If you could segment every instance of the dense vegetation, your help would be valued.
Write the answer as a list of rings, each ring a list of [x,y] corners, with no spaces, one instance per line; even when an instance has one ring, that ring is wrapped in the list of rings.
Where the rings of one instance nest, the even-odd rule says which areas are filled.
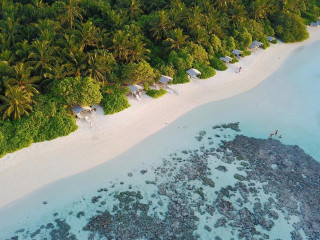
[[[167,93],[166,90],[162,89],[157,90],[151,89],[150,89],[146,91],[146,94],[151,97],[156,98],[158,98],[166,94]]]
[[[106,114],[117,112],[129,106],[124,97],[124,93],[121,88],[130,84],[154,83],[163,74],[173,77],[176,84],[190,81],[184,71],[195,65],[202,69],[204,77],[215,75],[212,67],[221,70],[225,69],[224,65],[216,59],[223,55],[229,55],[234,48],[244,50],[255,40],[268,44],[266,37],[275,35],[287,42],[301,41],[309,36],[304,25],[318,19],[320,4],[318,0],[203,0],[199,1],[183,0],[60,0],[0,0],[0,117],[0,145],[1,153],[10,152],[27,145],[34,141],[41,141],[70,133],[77,128],[70,115],[70,109],[73,104],[92,104],[101,102]],[[107,88],[116,85],[116,89]]]

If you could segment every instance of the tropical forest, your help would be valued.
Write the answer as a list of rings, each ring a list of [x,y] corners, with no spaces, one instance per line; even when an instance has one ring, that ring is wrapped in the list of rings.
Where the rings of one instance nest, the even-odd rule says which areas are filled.
[[[161,75],[173,77],[173,84],[180,84],[190,82],[186,70],[194,67],[202,72],[201,78],[205,79],[214,76],[217,71],[224,71],[228,66],[218,58],[228,55],[234,58],[232,62],[238,61],[231,51],[238,49],[243,51],[243,56],[251,54],[248,48],[253,41],[260,41],[266,49],[270,44],[267,37],[272,36],[284,42],[297,42],[308,38],[307,26],[313,21],[318,21],[320,10],[320,0],[150,0],[0,0],[0,156],[10,153],[34,143],[53,139],[70,134],[78,128],[71,108],[76,105],[89,106],[100,104],[106,115],[119,112],[130,106],[126,97],[129,85],[137,84],[149,91],[151,96],[158,97],[164,94],[163,90],[152,91],[148,88],[160,80]]]

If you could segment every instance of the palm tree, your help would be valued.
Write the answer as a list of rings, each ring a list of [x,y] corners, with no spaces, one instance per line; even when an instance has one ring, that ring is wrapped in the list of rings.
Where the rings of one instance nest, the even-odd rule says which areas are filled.
[[[129,6],[127,8],[128,14],[130,19],[135,19],[143,13],[143,11],[141,9],[141,5],[139,1],[140,0],[128,0],[128,4]]]
[[[130,43],[131,45],[129,38],[130,37],[129,33],[126,32],[121,30],[118,30],[114,35],[112,41],[113,45],[112,48],[114,51],[114,55],[116,59],[122,62],[128,62],[129,57],[130,53]]]
[[[32,43],[32,51],[29,55],[28,57],[31,61],[28,61],[28,65],[33,67],[33,71],[42,79],[44,79],[47,73],[51,71],[53,67],[53,65],[52,65],[55,60],[54,56],[55,52],[55,48],[53,46],[52,47],[48,41],[41,41],[38,39]]]
[[[129,62],[137,62],[139,61],[148,59],[148,58],[147,54],[150,53],[150,50],[146,48],[146,44],[138,37],[134,37],[136,38],[132,39],[130,47],[131,48],[130,51]]]
[[[88,68],[86,72],[86,76],[87,75],[91,78],[99,82],[106,82],[106,69],[105,67],[106,63],[106,59],[104,55],[102,54],[101,56],[98,52],[94,52],[89,54],[88,63]]]
[[[31,105],[37,103],[33,100],[32,100],[31,96],[26,90],[19,87],[20,86],[15,86],[13,87],[8,87],[5,93],[5,96],[0,96],[0,98],[3,102],[0,106],[0,111],[3,112],[2,117],[3,120],[9,117],[11,117],[15,120],[20,120],[22,115],[29,115],[29,111],[32,111],[32,107]]]
[[[83,72],[87,69],[88,59],[88,55],[83,52],[79,47],[75,46],[74,46],[66,57],[70,63],[70,73],[72,73],[72,75],[76,77],[80,77]]]
[[[152,34],[152,35],[156,41],[159,41],[163,39],[167,36],[169,30],[173,27],[173,23],[170,20],[168,16],[167,12],[163,11],[158,11],[156,15],[152,20],[150,23],[151,26],[150,31]]]
[[[83,50],[87,48],[88,47],[97,47],[100,41],[101,43],[102,39],[102,38],[99,33],[99,28],[95,27],[91,21],[87,21],[86,23],[82,24],[82,26],[81,30],[76,32],[80,41],[80,49]]]
[[[180,27],[169,32],[169,36],[171,36],[165,40],[171,43],[171,49],[179,49],[185,45],[187,40],[189,36],[183,34],[183,30]]]
[[[23,90],[31,96],[33,96],[33,94],[35,94],[39,93],[38,91],[33,84],[35,82],[39,80],[39,78],[37,77],[31,77],[31,72],[32,68],[31,67],[27,67],[23,62],[19,62],[18,64],[13,67],[14,73],[14,78],[9,78],[9,82],[8,80],[9,85],[13,86],[17,86]]]
[[[24,42],[20,42],[16,44],[16,48],[17,48],[16,52],[15,52],[19,59],[23,61],[25,61],[28,57],[31,49],[30,45],[27,40],[22,41]]]
[[[80,6],[80,1],[78,0],[68,0],[68,3],[66,3],[62,1],[60,1],[61,5],[60,12],[61,10],[61,24],[67,23],[71,29],[72,28],[75,26],[76,22],[77,23],[83,19],[82,12],[83,14],[83,10]]]

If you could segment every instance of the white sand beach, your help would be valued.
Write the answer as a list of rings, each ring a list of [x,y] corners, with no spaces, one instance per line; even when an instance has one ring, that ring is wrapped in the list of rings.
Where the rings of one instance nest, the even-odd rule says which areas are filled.
[[[131,107],[122,112],[109,116],[104,116],[100,107],[92,118],[93,125],[92,129],[86,121],[78,121],[79,130],[66,137],[62,137],[51,141],[33,144],[29,147],[5,156],[0,159],[0,208],[4,207],[18,199],[50,183],[87,170],[106,162],[126,151],[156,132],[162,129],[185,113],[196,107],[206,103],[231,97],[251,89],[274,73],[289,56],[290,58],[292,52],[298,48],[316,41],[320,41],[320,28],[309,28],[310,38],[304,42],[291,44],[278,43],[265,50],[259,49],[250,56],[243,58],[237,63],[229,66],[228,71],[218,72],[212,79],[193,81],[187,84],[171,86],[179,91],[180,95],[169,93],[158,99],[153,99],[145,95],[141,101],[129,96]],[[243,67],[241,73],[236,73],[239,66]]]

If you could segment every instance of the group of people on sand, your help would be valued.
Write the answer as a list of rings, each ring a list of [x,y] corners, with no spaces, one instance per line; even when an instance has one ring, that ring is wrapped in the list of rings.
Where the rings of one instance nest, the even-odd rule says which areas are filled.
[[[275,130],[275,133],[271,133],[270,136],[271,139],[273,136],[278,136],[279,131],[277,130]],[[282,138],[282,136],[280,133],[279,138]]]

